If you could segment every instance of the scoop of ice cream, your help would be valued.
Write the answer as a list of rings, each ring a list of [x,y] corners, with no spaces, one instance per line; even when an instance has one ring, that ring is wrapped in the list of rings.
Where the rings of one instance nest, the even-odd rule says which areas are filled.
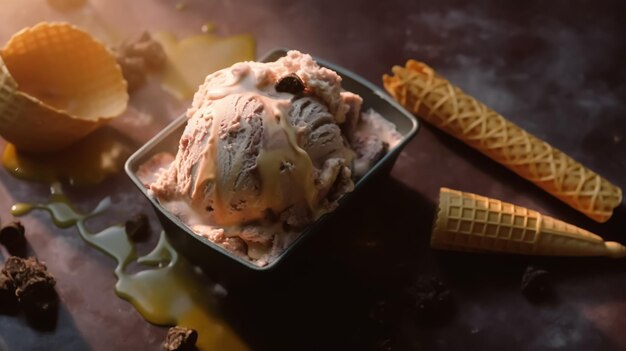
[[[209,75],[196,93],[187,114],[188,120],[175,157],[159,154],[141,166],[138,175],[166,209],[178,217],[196,234],[202,236],[242,257],[248,258],[261,266],[270,262],[296,238],[300,229],[336,207],[340,198],[354,189],[354,180],[363,175],[391,148],[401,139],[394,126],[372,110],[361,114],[362,98],[356,94],[341,90],[341,78],[334,71],[318,66],[310,56],[291,50],[285,57],[270,63],[243,62]]]
[[[181,139],[175,161],[150,186],[157,196],[166,199],[181,197],[188,200],[198,216],[218,225],[226,226],[266,220],[281,220],[289,226],[301,227],[335,206],[337,200],[343,193],[352,190],[351,165],[354,153],[346,144],[336,120],[344,120],[351,107],[341,99],[339,83],[341,79],[333,72],[317,66],[308,55],[292,52],[286,58],[273,63],[244,62],[209,76],[194,97],[194,102],[188,113],[189,120]],[[301,78],[306,88],[300,95],[276,90],[276,85],[288,74],[294,74]]]

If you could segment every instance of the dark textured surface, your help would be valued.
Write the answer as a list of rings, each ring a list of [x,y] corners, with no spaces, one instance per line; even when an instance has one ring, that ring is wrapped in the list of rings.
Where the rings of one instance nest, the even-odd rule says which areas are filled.
[[[427,245],[439,186],[445,186],[489,196],[535,209],[622,243],[626,242],[626,210],[623,204],[607,224],[596,224],[461,143],[424,124],[420,132],[399,158],[390,178],[378,181],[354,199],[339,221],[335,221],[299,255],[305,267],[297,279],[285,280],[280,287],[230,291],[223,304],[224,314],[251,346],[260,349],[456,350],[479,349],[540,350],[625,350],[626,338],[620,327],[626,324],[626,261],[603,259],[541,259],[432,252]],[[459,86],[531,132],[553,144],[623,188],[626,184],[626,59],[625,24],[621,18],[626,9],[622,1],[370,1],[366,6],[364,1],[188,1],[185,11],[175,11],[176,1],[92,1],[83,9],[66,13],[55,12],[40,1],[9,0],[0,13],[0,42],[4,43],[14,31],[42,20],[66,20],[81,25],[105,40],[116,40],[148,30],[169,30],[182,36],[197,32],[206,21],[214,22],[221,34],[252,33],[257,39],[259,54],[277,46],[296,48],[339,64],[380,85],[380,76],[410,58],[422,59]],[[38,331],[28,326],[23,317],[0,315],[0,350],[158,350],[167,328],[151,326],[113,292],[113,262],[81,241],[74,229],[53,228],[47,214],[37,212],[22,218],[31,249],[56,277],[61,306],[55,331]],[[152,85],[134,94],[129,111],[113,124],[136,148],[185,108]],[[147,202],[122,173],[93,188],[67,190],[81,208],[89,209],[108,194],[117,205],[99,224],[124,222],[129,213],[148,212],[153,231],[160,227]],[[439,276],[451,289],[455,307],[451,318],[426,324],[415,317],[407,290],[420,274]],[[19,181],[0,169],[0,216],[5,223],[10,221],[9,208],[16,201],[46,200],[48,186]],[[552,272],[554,298],[544,303],[531,303],[520,293],[519,282],[527,264],[538,264]],[[155,233],[142,247],[146,251],[155,244]],[[262,304],[252,302],[256,292],[264,297]]]

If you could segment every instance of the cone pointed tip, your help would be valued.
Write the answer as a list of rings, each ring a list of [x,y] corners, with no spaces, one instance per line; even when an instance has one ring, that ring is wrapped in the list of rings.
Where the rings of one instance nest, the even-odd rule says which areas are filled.
[[[607,255],[612,258],[622,258],[626,257],[626,247],[616,242],[605,242],[605,244],[607,251]]]

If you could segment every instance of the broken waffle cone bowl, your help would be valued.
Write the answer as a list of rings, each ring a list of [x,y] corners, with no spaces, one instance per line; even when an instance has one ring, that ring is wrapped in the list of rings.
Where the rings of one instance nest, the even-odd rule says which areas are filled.
[[[626,257],[626,247],[616,242],[607,242],[597,235],[572,225],[523,207],[478,195],[445,188],[441,188],[438,211],[431,238],[431,247],[445,250],[521,254],[545,256],[606,256],[614,258]]]
[[[126,109],[128,102],[127,84],[114,57],[103,44],[87,33],[69,24],[44,22],[16,33],[0,52],[0,134],[20,150],[31,152],[48,152],[62,149],[87,135],[106,122],[122,114]]]

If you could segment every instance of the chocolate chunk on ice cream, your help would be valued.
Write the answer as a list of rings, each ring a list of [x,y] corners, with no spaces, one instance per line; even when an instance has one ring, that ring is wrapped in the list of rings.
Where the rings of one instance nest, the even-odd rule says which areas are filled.
[[[302,228],[337,207],[339,199],[354,188],[355,168],[361,177],[386,151],[401,139],[394,126],[373,111],[361,114],[361,96],[341,90],[341,76],[331,70],[318,66],[311,56],[290,50],[285,57],[271,63],[243,62],[209,75],[196,93],[187,114],[188,120],[175,157],[159,154],[139,168],[138,174],[151,194],[169,211],[176,215],[196,233],[262,265],[269,262],[292,242]]]
[[[302,81],[297,75],[292,73],[284,77],[280,78],[275,87],[277,92],[285,92],[295,94],[303,93],[306,87]]]

